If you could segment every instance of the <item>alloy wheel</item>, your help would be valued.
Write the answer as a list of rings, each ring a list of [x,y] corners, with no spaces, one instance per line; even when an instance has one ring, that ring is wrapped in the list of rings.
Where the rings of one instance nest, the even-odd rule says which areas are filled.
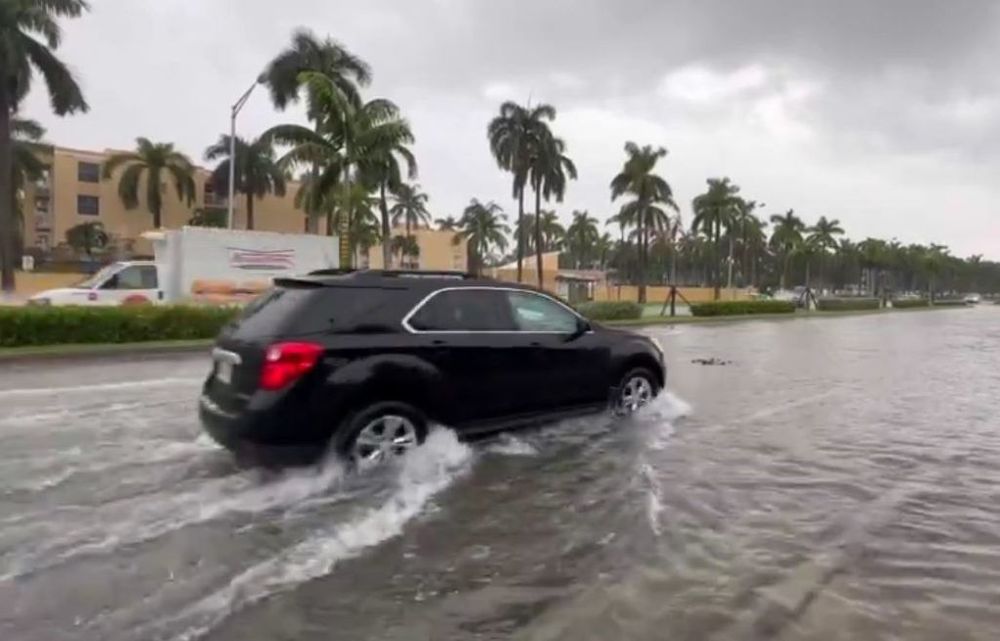
[[[416,426],[411,419],[398,415],[384,415],[375,418],[364,426],[358,434],[351,449],[351,457],[355,463],[362,467],[370,467],[390,459],[403,455],[418,444],[418,434]]]

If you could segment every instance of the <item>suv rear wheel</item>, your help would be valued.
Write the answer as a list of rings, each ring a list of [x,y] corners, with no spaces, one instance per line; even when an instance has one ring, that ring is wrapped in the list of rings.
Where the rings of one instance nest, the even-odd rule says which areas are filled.
[[[644,368],[636,368],[627,372],[623,377],[618,387],[615,408],[616,413],[622,416],[630,415],[651,402],[659,391],[656,379],[652,372]]]
[[[358,468],[364,469],[372,467],[394,458],[402,456],[423,442],[426,436],[426,419],[420,411],[404,402],[379,402],[351,415],[335,436],[335,445],[338,452]]]

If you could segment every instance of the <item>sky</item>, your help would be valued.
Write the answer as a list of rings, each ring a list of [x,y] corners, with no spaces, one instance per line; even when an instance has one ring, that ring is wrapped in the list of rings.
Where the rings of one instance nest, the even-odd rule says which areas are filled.
[[[516,217],[509,176],[498,169],[487,144],[486,126],[503,100],[553,104],[558,112],[552,131],[564,139],[580,174],[561,203],[550,204],[565,222],[578,209],[605,220],[621,206],[610,200],[609,181],[622,166],[625,141],[664,147],[670,152],[657,168],[672,186],[685,224],[691,223],[691,203],[710,177],[728,176],[769,215],[792,209],[809,224],[822,215],[840,220],[852,240],[872,237],[948,245],[954,254],[1000,260],[1000,58],[1000,3],[988,0],[353,0],[91,0],[91,12],[64,24],[64,40],[58,52],[76,72],[91,108],[87,114],[58,119],[48,112],[48,99],[39,82],[21,109],[47,126],[50,143],[86,149],[130,148],[137,136],[174,143],[201,165],[204,149],[228,129],[228,109],[300,26],[338,41],[371,64],[374,79],[363,95],[393,99],[413,126],[421,187],[429,194],[433,217],[459,216],[472,197],[495,201]],[[280,122],[305,122],[300,107],[278,113],[260,88],[239,117],[238,134],[249,138]]]

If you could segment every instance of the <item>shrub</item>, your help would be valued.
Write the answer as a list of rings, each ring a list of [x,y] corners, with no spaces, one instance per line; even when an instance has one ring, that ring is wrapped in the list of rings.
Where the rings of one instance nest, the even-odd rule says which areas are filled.
[[[758,314],[777,314],[794,313],[796,308],[794,302],[790,301],[766,300],[749,300],[747,301],[719,301],[693,304],[690,306],[692,315],[701,317]]]
[[[880,308],[880,300],[877,298],[865,298],[857,297],[855,298],[824,298],[817,301],[817,309],[821,311],[851,311],[876,310]]]
[[[893,308],[899,309],[920,308],[929,306],[929,303],[927,299],[908,299],[906,300],[896,300],[892,301]]]
[[[206,339],[215,337],[223,326],[240,311],[231,307],[167,306],[149,306],[115,307],[0,307],[0,347],[6,347],[92,343],[118,343],[167,340]]]
[[[592,302],[583,304],[578,307],[578,311],[587,318],[593,320],[616,320],[637,319],[641,317],[643,308],[637,302],[621,301],[603,301],[601,302]]]
[[[936,300],[933,302],[933,306],[949,306],[954,307],[965,306],[968,304],[962,299],[942,299],[940,300]]]

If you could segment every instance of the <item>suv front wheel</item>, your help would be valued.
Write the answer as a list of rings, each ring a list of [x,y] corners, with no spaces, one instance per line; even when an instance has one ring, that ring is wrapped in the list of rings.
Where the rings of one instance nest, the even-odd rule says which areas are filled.
[[[615,406],[615,412],[621,416],[631,415],[652,401],[659,392],[657,380],[651,371],[642,367],[629,370],[623,377],[616,391]]]
[[[402,456],[423,442],[426,436],[426,419],[420,411],[406,403],[391,401],[376,403],[348,417],[335,436],[335,446],[338,452],[359,469],[367,469],[397,457]]]

